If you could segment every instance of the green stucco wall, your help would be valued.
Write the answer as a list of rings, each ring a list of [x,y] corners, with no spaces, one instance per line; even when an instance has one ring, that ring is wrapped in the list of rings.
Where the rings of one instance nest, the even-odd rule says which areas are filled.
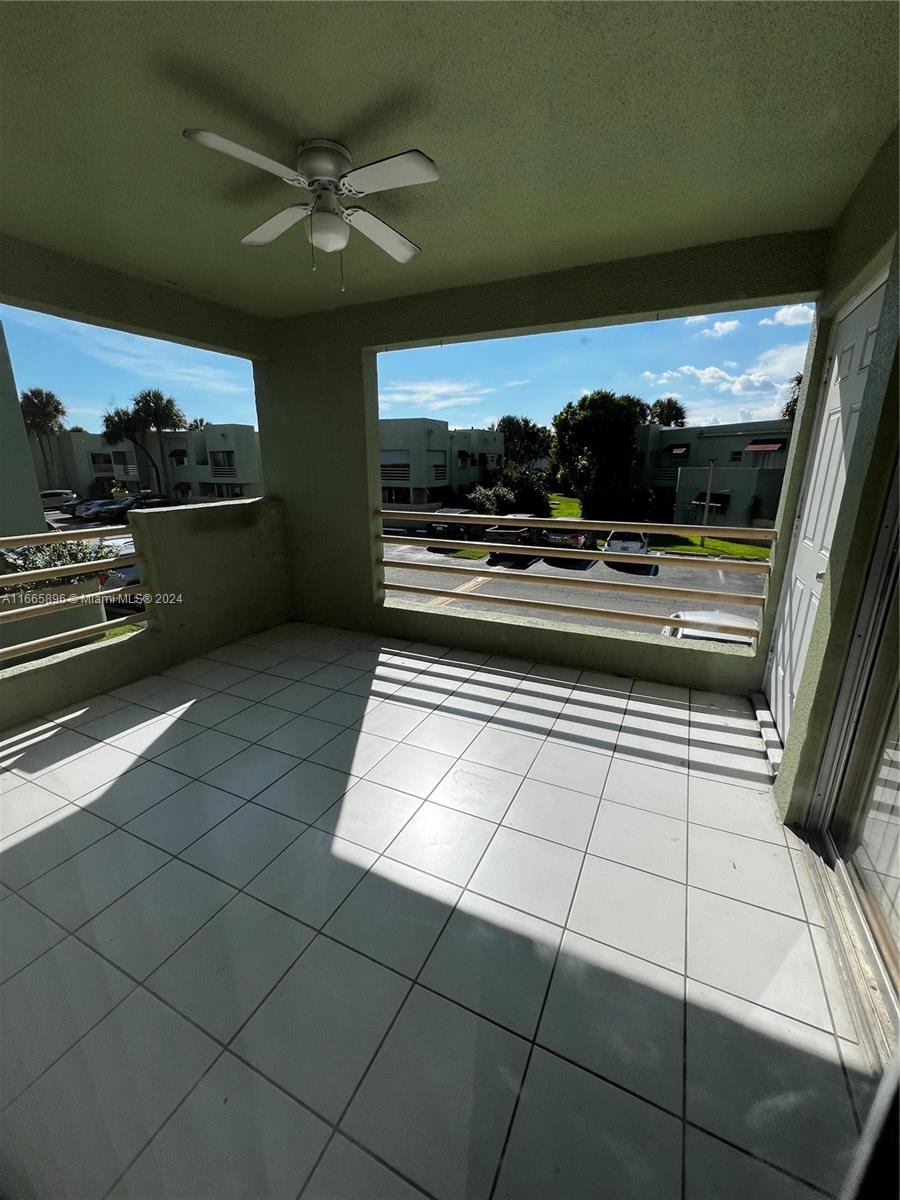
[[[2,323],[0,323],[0,536],[15,536],[20,533],[43,532],[46,524],[41,505],[37,476],[31,454]]]
[[[376,564],[379,496],[376,351],[389,347],[651,318],[685,312],[813,299],[824,284],[827,259],[827,233],[819,231],[746,240],[422,296],[274,323],[269,358],[254,365],[258,414],[267,485],[284,500],[293,568],[296,618],[473,648],[489,647],[516,655],[573,663],[610,672],[742,692],[758,687],[761,671],[758,654],[707,647],[691,648],[654,635],[602,633],[517,616],[499,621],[398,605],[382,606],[381,573]]]

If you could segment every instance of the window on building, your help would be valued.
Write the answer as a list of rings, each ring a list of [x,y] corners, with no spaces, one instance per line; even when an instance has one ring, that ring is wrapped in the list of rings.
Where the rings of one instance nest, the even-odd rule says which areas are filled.
[[[410,503],[410,496],[411,492],[410,488],[388,486],[382,488],[382,502],[386,504],[406,504]],[[423,489],[417,489],[418,492]]]
[[[408,481],[410,477],[410,451],[406,449],[381,449],[380,454],[380,468],[382,481]]]
[[[103,452],[92,452],[90,455],[92,474],[96,477],[109,477],[113,475],[114,471],[112,454]]]
[[[738,450],[739,451],[732,451],[730,454],[730,462],[733,464],[737,463],[738,464],[742,462],[742,451]]]
[[[430,470],[432,481],[440,483],[446,481],[447,476],[446,451],[428,450],[426,453],[426,462]]]
[[[169,451],[169,457],[175,466],[185,466],[187,462],[187,450],[183,448],[181,449],[174,449]]]
[[[209,459],[210,470],[213,477],[234,477],[236,473],[235,455],[234,451],[229,450],[225,451],[216,451],[210,452]]]

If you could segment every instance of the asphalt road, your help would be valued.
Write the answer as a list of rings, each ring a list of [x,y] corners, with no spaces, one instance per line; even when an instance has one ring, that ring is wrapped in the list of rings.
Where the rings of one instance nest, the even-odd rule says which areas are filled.
[[[386,581],[434,588],[460,590],[467,596],[485,597],[484,603],[403,593],[403,601],[432,608],[493,612],[517,612],[507,606],[491,605],[489,596],[507,596],[607,610],[626,610],[660,615],[660,630],[667,616],[682,610],[717,610],[759,620],[759,607],[708,600],[695,600],[568,587],[552,582],[554,576],[610,582],[623,587],[636,583],[658,587],[708,588],[719,592],[742,592],[755,595],[763,594],[765,575],[730,570],[719,560],[707,569],[665,565],[665,555],[654,556],[660,564],[660,574],[655,577],[629,575],[598,562],[588,570],[550,567],[541,559],[527,569],[528,576],[547,577],[547,584],[520,582],[523,571],[502,567],[486,568],[486,560],[464,560],[438,554],[419,546],[385,546],[386,557],[412,564],[448,562],[448,573],[385,568]],[[556,613],[535,611],[537,617],[581,625],[659,632],[651,626],[605,617],[592,618],[579,614]],[[485,568],[486,579],[451,575],[452,568],[459,566]]]

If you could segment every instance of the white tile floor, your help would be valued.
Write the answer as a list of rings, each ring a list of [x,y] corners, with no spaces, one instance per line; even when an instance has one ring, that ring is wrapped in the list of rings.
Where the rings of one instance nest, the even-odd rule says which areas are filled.
[[[0,739],[0,1063],[0,1194],[5,1196],[345,1200],[575,1200],[579,1197],[792,1200],[836,1194],[858,1133],[855,1039],[800,856],[773,815],[760,736],[747,700],[290,624],[58,712]]]

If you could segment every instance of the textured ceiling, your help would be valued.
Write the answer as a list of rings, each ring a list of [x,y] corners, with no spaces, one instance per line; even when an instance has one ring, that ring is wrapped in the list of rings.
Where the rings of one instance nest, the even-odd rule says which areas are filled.
[[[262,316],[287,315],[757,234],[830,225],[896,121],[897,7],[846,3],[0,3],[0,229],[8,234]],[[304,196],[270,177],[182,140],[184,126],[206,127],[289,163],[298,140],[319,135],[345,141],[357,164],[417,146],[435,158],[443,175],[439,183],[361,201],[425,248],[418,260],[399,266],[354,232],[344,260],[348,291],[338,291],[336,255],[312,272],[302,226],[266,248],[243,248],[238,239],[276,210]]]

